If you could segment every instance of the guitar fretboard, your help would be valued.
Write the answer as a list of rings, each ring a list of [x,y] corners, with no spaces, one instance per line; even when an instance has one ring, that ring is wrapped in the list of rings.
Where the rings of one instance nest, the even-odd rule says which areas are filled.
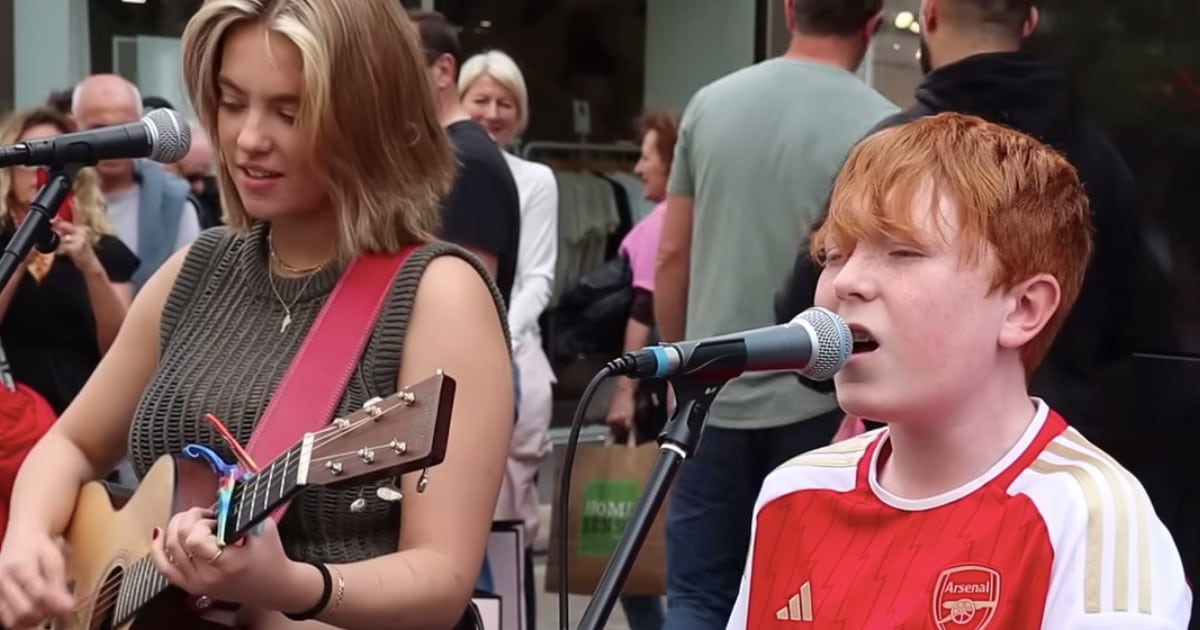
[[[236,541],[299,491],[301,487],[297,484],[304,445],[302,441],[290,448],[251,478],[238,482],[231,493],[230,504],[226,522],[226,541],[231,542]],[[166,578],[154,566],[151,556],[147,555],[130,564],[121,582],[115,606],[115,627],[128,621],[143,607],[171,586]]]

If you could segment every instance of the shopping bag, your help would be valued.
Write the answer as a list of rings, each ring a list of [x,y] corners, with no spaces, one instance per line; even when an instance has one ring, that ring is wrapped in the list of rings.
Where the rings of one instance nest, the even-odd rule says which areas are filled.
[[[640,446],[612,444],[579,446],[574,462],[567,522],[567,543],[568,593],[593,595],[611,556],[623,534],[659,453],[657,443],[648,442]],[[665,500],[638,554],[622,590],[626,595],[664,595],[666,588],[665,524],[667,507]],[[558,593],[559,588],[559,554],[561,535],[558,522],[563,508],[559,503],[563,451],[559,448],[555,453],[556,478],[546,578],[546,592]]]

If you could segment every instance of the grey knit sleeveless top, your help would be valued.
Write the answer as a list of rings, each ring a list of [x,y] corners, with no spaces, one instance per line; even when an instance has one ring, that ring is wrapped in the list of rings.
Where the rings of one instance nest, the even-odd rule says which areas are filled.
[[[273,277],[277,297],[270,282],[265,223],[240,234],[218,227],[201,234],[188,253],[162,312],[160,362],[136,409],[129,439],[129,454],[137,474],[142,478],[160,455],[181,453],[186,444],[205,444],[230,461],[234,461],[232,453],[203,418],[209,412],[218,417],[244,446],[292,359],[344,268],[328,268],[303,278]],[[279,528],[287,554],[295,560],[345,563],[394,552],[398,546],[400,505],[377,499],[374,488],[392,480],[308,489],[293,501]],[[406,262],[390,290],[379,319],[337,410],[339,416],[352,412],[370,398],[394,394],[406,331],[418,283],[428,263],[440,255],[456,255],[472,263],[491,286],[499,318],[504,321],[502,302],[486,271],[466,251],[446,243],[433,243],[420,247]],[[293,323],[281,332],[285,310],[281,301],[289,306]],[[349,506],[361,497],[366,507],[352,512]]]

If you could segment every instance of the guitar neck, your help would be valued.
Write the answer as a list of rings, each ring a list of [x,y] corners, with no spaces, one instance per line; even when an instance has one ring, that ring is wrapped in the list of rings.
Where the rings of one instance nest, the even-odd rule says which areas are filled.
[[[229,508],[226,518],[226,542],[233,542],[243,537],[302,490],[305,484],[312,444],[311,436],[298,443],[253,476],[236,482],[231,494]],[[147,555],[129,566],[120,587],[115,608],[115,627],[132,619],[138,611],[172,586],[154,565],[151,556]]]

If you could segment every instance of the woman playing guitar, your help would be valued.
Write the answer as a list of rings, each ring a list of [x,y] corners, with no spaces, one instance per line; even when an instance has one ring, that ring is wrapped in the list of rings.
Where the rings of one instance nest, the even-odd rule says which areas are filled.
[[[238,605],[237,626],[256,629],[289,627],[297,619],[317,619],[328,627],[449,628],[463,615],[482,561],[512,425],[512,383],[503,309],[483,267],[463,250],[434,240],[440,201],[454,174],[451,146],[438,123],[416,34],[397,0],[208,0],[190,21],[183,36],[184,74],[189,97],[218,150],[222,204],[228,226],[207,231],[188,249],[176,253],[140,291],[110,351],[56,425],[29,455],[16,480],[8,529],[0,556],[0,623],[7,628],[29,627],[49,617],[70,618],[87,593],[68,592],[69,563],[55,538],[67,530],[81,485],[103,477],[127,455],[141,478],[163,455],[177,455],[189,444],[207,445],[231,463],[235,452],[204,419],[212,413],[242,445],[247,443],[274,390],[343,273],[361,254],[394,254],[422,242],[400,267],[336,409],[340,416],[443,370],[457,382],[447,449],[427,488],[416,474],[404,475],[392,489],[373,482],[314,488],[293,500],[277,527],[269,518],[258,533],[220,547],[212,512],[204,502],[139,535],[149,544],[154,569],[184,592]]]

